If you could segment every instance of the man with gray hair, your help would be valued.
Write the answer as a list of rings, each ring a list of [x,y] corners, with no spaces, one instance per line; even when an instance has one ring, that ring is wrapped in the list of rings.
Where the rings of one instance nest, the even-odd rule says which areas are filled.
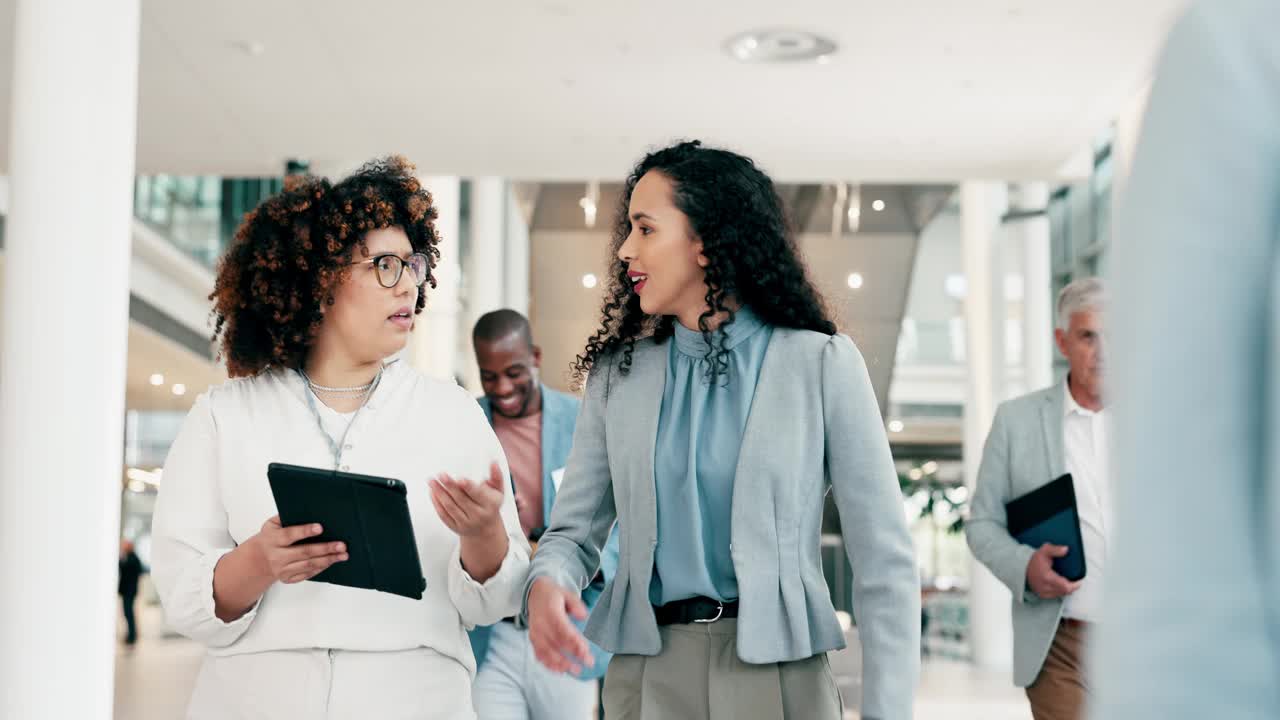
[[[1026,691],[1035,720],[1075,720],[1082,718],[1089,690],[1083,665],[1085,641],[1099,615],[1112,523],[1111,487],[1108,460],[1109,415],[1103,400],[1105,290],[1099,279],[1089,278],[1071,283],[1058,294],[1055,340],[1070,369],[1060,384],[1007,401],[998,408],[984,449],[965,533],[974,556],[1013,592],[1014,682]],[[1053,570],[1053,560],[1068,555],[1068,546],[1049,544],[1033,547],[1019,543],[1007,528],[1006,504],[1068,473],[1072,474],[1086,565],[1085,577],[1074,583]]]

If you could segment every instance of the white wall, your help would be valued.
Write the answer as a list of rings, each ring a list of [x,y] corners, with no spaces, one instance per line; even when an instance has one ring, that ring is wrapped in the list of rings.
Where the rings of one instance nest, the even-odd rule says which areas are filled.
[[[585,347],[586,339],[598,328],[599,314],[605,287],[610,236],[605,230],[576,231],[554,230],[540,230],[532,233],[530,257],[530,318],[535,342],[543,348],[543,381],[554,389],[567,390],[569,386],[569,368],[575,357]],[[593,289],[584,288],[580,279],[589,272],[598,277],[598,286]]]
[[[901,360],[896,370],[890,393],[892,403],[933,404],[962,404],[965,396],[965,373],[963,343],[963,300],[947,293],[948,280],[964,282],[961,246],[961,226],[959,212],[945,209],[921,233],[904,320]],[[1006,321],[1005,333],[1006,387],[1002,389],[1002,398],[1025,392],[1021,362],[1022,307],[1021,294],[1028,290],[1022,286],[1023,249],[1019,240],[1011,233],[997,230],[997,241],[1005,277]],[[913,343],[918,349],[914,357],[909,352]],[[913,324],[915,337],[911,338],[908,326]]]
[[[894,371],[894,357],[918,239],[912,233],[868,233],[846,234],[837,238],[825,233],[811,233],[799,236],[798,243],[813,281],[826,299],[840,330],[852,337],[863,355],[882,406],[886,407],[890,380]],[[848,277],[853,271],[863,275],[863,286],[857,290],[849,288]]]

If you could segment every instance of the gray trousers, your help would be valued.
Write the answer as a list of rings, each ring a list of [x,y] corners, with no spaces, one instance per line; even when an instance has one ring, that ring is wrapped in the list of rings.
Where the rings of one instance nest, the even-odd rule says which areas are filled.
[[[736,652],[737,619],[727,619],[709,624],[670,625],[659,628],[663,648],[658,656],[614,655],[605,677],[604,701],[606,720],[840,720],[844,710],[826,653],[798,661],[760,665],[743,663]]]

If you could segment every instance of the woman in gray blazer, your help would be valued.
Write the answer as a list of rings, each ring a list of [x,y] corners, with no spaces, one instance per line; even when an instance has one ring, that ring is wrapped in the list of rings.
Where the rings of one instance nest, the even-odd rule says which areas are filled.
[[[919,584],[895,470],[863,359],[849,338],[837,333],[818,293],[807,278],[772,181],[746,157],[687,141],[647,155],[628,177],[614,239],[615,258],[601,325],[574,366],[579,380],[590,373],[565,477],[530,572],[524,615],[539,660],[554,670],[570,671],[592,661],[587,644],[568,617],[586,618],[578,593],[594,576],[615,518],[620,526],[620,568],[586,624],[586,636],[615,654],[605,678],[604,705],[610,719],[841,718],[843,708],[825,653],[846,644],[823,576],[819,548],[824,495],[833,488],[853,573],[853,598],[863,653],[862,718],[909,718],[919,668]]]

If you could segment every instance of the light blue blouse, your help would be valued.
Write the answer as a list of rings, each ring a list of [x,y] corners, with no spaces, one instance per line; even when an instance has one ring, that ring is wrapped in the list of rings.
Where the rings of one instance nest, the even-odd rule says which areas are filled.
[[[669,342],[669,361],[656,438],[654,466],[657,497],[658,542],[649,599],[658,605],[701,595],[726,602],[738,598],[737,581],[730,552],[732,495],[740,448],[772,329],[746,307],[736,312],[734,321],[713,334],[713,342],[727,350],[727,371],[712,380],[708,378],[707,344],[701,332],[690,330],[677,323],[673,340]]]

